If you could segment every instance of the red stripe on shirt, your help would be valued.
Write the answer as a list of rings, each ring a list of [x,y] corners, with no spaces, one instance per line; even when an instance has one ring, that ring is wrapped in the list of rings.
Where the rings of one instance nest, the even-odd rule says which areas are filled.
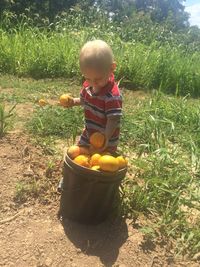
[[[105,111],[119,109],[123,108],[122,107],[122,100],[111,100],[113,101],[106,102],[105,105]]]
[[[104,110],[105,108],[105,101],[101,99],[100,99],[97,97],[93,97],[88,94],[86,94],[85,97],[85,101],[92,104],[92,105],[96,106],[101,109]]]
[[[102,118],[94,114],[89,110],[85,110],[85,118],[91,120],[92,120],[103,126],[106,125],[107,120],[106,118]]]

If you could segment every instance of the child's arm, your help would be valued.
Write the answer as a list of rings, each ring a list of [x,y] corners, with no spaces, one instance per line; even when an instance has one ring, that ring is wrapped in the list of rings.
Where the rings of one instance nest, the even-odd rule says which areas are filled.
[[[120,116],[110,116],[107,118],[107,122],[105,130],[105,135],[106,139],[108,139],[109,140],[112,136],[114,132],[119,125],[120,121]]]
[[[101,150],[102,150],[102,151],[106,149],[108,144],[109,139],[111,138],[114,132],[119,125],[120,121],[120,116],[116,115],[114,116],[110,116],[107,118],[107,122],[105,130],[105,140],[106,138],[104,146]]]
[[[82,99],[80,98],[75,98],[71,97],[68,102],[66,106],[64,107],[69,108],[76,106],[80,106],[84,104]]]

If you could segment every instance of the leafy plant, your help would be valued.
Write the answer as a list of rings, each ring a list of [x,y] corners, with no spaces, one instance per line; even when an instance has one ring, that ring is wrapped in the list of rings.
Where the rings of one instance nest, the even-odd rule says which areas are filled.
[[[87,41],[95,38],[102,39],[108,42],[113,49],[118,65],[116,72],[116,78],[120,80],[123,76],[122,84],[129,84],[130,88],[156,89],[162,92],[184,96],[188,94],[192,96],[199,96],[200,78],[199,71],[200,53],[200,31],[192,28],[184,32],[174,33],[167,25],[162,25],[152,24],[149,18],[138,15],[120,24],[120,25],[111,20],[100,12],[94,14],[89,10],[91,16],[78,9],[78,11],[71,11],[71,13],[64,13],[57,17],[54,23],[42,27],[34,25],[30,18],[24,16],[22,21],[16,22],[16,27],[11,27],[7,29],[0,27],[0,40],[1,44],[0,57],[0,72],[25,76],[30,76],[36,78],[59,77],[75,77],[80,80],[81,75],[78,64],[78,57],[81,46]]]
[[[144,225],[144,229],[147,227],[153,231],[155,236],[160,235],[160,236],[171,237],[178,240],[179,246],[176,247],[176,254],[182,254],[186,253],[192,256],[199,252],[199,242],[197,236],[199,236],[198,227],[200,216],[200,204],[199,184],[200,165],[199,126],[200,118],[199,101],[192,100],[187,97],[179,99],[165,96],[161,93],[157,93],[150,98],[139,102],[132,112],[126,111],[123,122],[121,140],[124,152],[128,154],[130,163],[129,177],[125,180],[123,185],[124,189],[123,205],[124,213],[135,220],[141,213],[152,219],[148,223],[148,225]]]
[[[44,137],[51,136],[64,137],[68,139],[72,139],[72,142],[74,142],[77,135],[80,134],[83,126],[83,113],[82,111],[81,113],[79,108],[71,109],[65,109],[58,107],[51,107],[46,107],[41,109],[41,108],[37,109],[33,116],[27,124],[27,126],[31,133],[36,134],[39,136]]]
[[[6,112],[5,105],[4,103],[0,103],[0,138],[2,138],[5,134],[7,132],[8,128],[10,125],[11,124],[10,119],[14,114],[14,112],[13,112],[16,106],[17,105],[14,105],[7,111]]]
[[[14,200],[19,203],[24,203],[30,196],[34,197],[38,197],[39,193],[41,189],[39,184],[34,178],[31,182],[27,182],[21,181],[17,182],[16,186],[15,197],[14,195]]]

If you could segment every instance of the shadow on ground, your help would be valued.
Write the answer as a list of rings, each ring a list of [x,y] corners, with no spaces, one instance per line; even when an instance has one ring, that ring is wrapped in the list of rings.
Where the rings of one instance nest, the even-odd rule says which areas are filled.
[[[108,267],[113,265],[116,261],[118,256],[120,247],[125,243],[128,237],[128,230],[127,225],[124,219],[117,219],[114,221],[107,221],[101,224],[94,226],[83,225],[64,219],[63,224],[64,230],[66,235],[75,246],[80,249],[84,253],[88,255],[93,255],[99,257],[101,261],[104,265]]]

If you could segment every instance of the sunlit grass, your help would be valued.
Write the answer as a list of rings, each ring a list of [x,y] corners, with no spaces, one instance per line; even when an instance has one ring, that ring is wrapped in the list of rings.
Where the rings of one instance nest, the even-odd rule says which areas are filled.
[[[68,78],[75,77],[80,81],[80,72],[78,64],[78,57],[81,46],[87,41],[96,38],[100,38],[108,42],[113,49],[116,59],[117,65],[116,76],[117,80],[122,78],[122,84],[129,84],[131,88],[156,89],[168,93],[172,93],[178,95],[186,95],[199,96],[200,92],[200,75],[199,68],[200,56],[199,52],[187,53],[179,47],[172,47],[167,44],[159,47],[153,42],[149,46],[136,42],[123,42],[115,32],[113,28],[112,34],[109,30],[102,32],[97,29],[89,28],[79,31],[73,31],[67,30],[63,31],[59,28],[58,30],[50,31],[44,29],[40,30],[35,27],[22,27],[17,30],[9,33],[4,30],[0,30],[0,40],[1,44],[0,57],[0,72],[5,73],[16,74],[20,76],[30,76],[35,78],[56,77],[63,77]]]
[[[199,239],[200,235],[199,227],[200,215],[200,193],[199,189],[200,165],[200,111],[199,102],[192,99],[167,97],[158,93],[144,100],[136,102],[135,108],[130,112],[127,107],[122,125],[121,144],[123,152],[128,154],[130,162],[129,177],[124,182],[124,193],[123,212],[135,220],[141,213],[146,215],[151,219],[143,227],[143,231],[151,235],[173,237],[177,242],[176,253],[183,253],[193,255],[199,251],[200,247]]]

